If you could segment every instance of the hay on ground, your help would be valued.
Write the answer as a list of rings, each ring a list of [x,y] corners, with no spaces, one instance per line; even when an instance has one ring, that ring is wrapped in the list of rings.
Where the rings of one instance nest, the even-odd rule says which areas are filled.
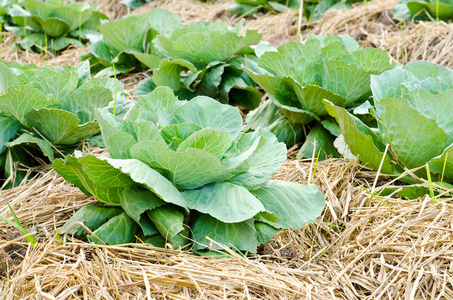
[[[435,299],[449,299],[453,297],[452,258],[453,232],[451,199],[433,201],[428,197],[410,201],[382,198],[389,206],[370,196],[354,182],[355,177],[370,190],[376,174],[359,166],[356,162],[344,160],[329,160],[318,163],[313,181],[326,196],[327,204],[321,217],[313,224],[296,231],[288,230],[280,233],[270,242],[260,248],[260,254],[248,258],[232,253],[229,259],[211,260],[187,253],[140,244],[131,245],[127,248],[115,246],[97,246],[69,237],[62,242],[55,240],[55,232],[79,207],[96,201],[63,181],[54,171],[49,171],[40,178],[16,189],[4,193],[21,220],[31,226],[39,222],[39,230],[43,236],[35,250],[30,247],[19,253],[23,258],[9,264],[8,274],[0,283],[0,294],[9,299],[33,299],[41,297],[45,299],[321,299],[419,299],[426,296]],[[274,178],[308,184],[313,177],[314,163],[288,160]],[[0,222],[0,249],[5,248],[7,232],[12,228]],[[5,204],[1,204],[0,214],[12,218]]]

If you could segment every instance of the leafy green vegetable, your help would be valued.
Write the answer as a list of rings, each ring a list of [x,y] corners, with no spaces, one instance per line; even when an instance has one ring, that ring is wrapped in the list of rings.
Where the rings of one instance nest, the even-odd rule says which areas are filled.
[[[180,27],[180,18],[178,15],[162,9],[153,9],[149,13],[140,15],[128,15],[123,18],[104,23],[99,27],[103,37],[98,41],[90,44],[90,53],[81,57],[84,59],[90,59],[91,65],[96,64],[100,66],[92,71],[98,72],[106,68],[111,72],[114,62],[116,73],[120,73],[125,72],[133,68],[139,68],[143,65],[150,68],[154,68],[158,66],[162,57],[159,56],[152,42],[157,35],[169,36],[174,31]]]
[[[400,3],[393,8],[393,13],[394,17],[398,19],[423,20],[433,20],[439,21],[439,19],[444,21],[453,20],[453,0],[441,0],[443,1],[435,0],[401,0]]]
[[[328,155],[339,156],[332,144],[339,131],[332,128],[332,122],[327,119],[327,111],[322,101],[326,99],[339,106],[347,108],[354,108],[365,102],[371,94],[370,79],[372,74],[379,74],[395,66],[386,52],[382,50],[369,48],[362,50],[356,41],[348,36],[330,36],[311,36],[305,44],[291,42],[278,48],[277,51],[268,51],[260,56],[258,65],[253,68],[245,68],[246,72],[267,92],[270,99],[262,106],[247,115],[247,129],[265,128],[277,135],[279,141],[285,142],[288,148],[299,142],[303,141],[304,128],[308,132],[307,124],[313,125],[313,131],[306,138],[298,157],[311,157],[316,143],[315,157],[322,147],[321,157]],[[323,121],[317,125],[317,121]]]
[[[16,162],[31,167],[46,161],[53,161],[55,156],[61,156],[62,152],[70,151],[84,139],[99,133],[99,125],[95,122],[94,109],[101,108],[113,109],[114,93],[114,80],[107,78],[96,78],[88,81],[90,69],[87,61],[75,68],[71,67],[62,68],[50,66],[39,68],[35,66],[23,66],[11,64],[11,69],[4,63],[0,63],[2,74],[0,78],[0,154],[11,159],[2,161],[0,169],[4,174],[0,177],[1,181],[10,176],[17,167]],[[121,83],[117,97],[118,116],[124,116],[131,105],[132,101],[126,101]]]
[[[444,177],[450,182],[453,178],[451,164],[453,155],[449,155],[453,140],[453,118],[450,113],[453,108],[453,70],[425,61],[416,61],[400,69],[389,70],[378,76],[372,76],[371,83],[374,105],[370,108],[378,123],[377,128],[367,126],[344,109],[325,101],[326,106],[330,114],[338,120],[345,141],[351,152],[363,162],[375,169],[379,169],[384,153],[386,144],[391,145],[385,156],[381,171],[387,174],[399,174],[404,168],[413,169],[429,163],[431,172],[440,176],[444,173],[442,168],[446,165]],[[421,170],[416,175],[426,177],[425,170]],[[402,180],[414,181],[407,178]]]
[[[77,221],[85,218],[96,235],[108,243],[126,243],[131,241],[131,233],[139,234],[143,240],[160,245],[166,241],[177,249],[193,242],[193,251],[203,251],[219,247],[211,244],[207,237],[240,250],[256,252],[258,243],[267,241],[281,228],[298,229],[306,223],[314,221],[324,208],[324,197],[313,185],[307,186],[270,179],[286,159],[286,147],[271,133],[262,129],[247,133],[241,132],[242,118],[237,109],[201,95],[189,101],[178,100],[169,87],[158,87],[154,91],[139,99],[126,121],[116,118],[105,109],[96,112],[105,144],[112,158],[83,156],[78,152],[73,156],[55,160],[53,164],[55,170],[67,180],[80,188],[84,193],[96,196],[102,202],[125,212],[119,216],[116,210],[102,212],[100,208],[90,208],[73,216],[64,227],[66,232]],[[74,230],[70,233],[84,234]]]
[[[213,24],[197,23],[184,26],[174,32],[169,36],[159,35],[153,40],[153,44],[163,58],[153,73],[152,78],[148,79],[143,83],[139,84],[138,90],[141,95],[151,91],[158,86],[168,86],[182,99],[190,99],[198,95],[203,95],[219,99],[220,103],[227,103],[231,100],[249,109],[255,108],[260,102],[262,96],[260,92],[253,88],[254,83],[243,70],[242,65],[256,65],[256,57],[253,50],[250,46],[258,42],[263,36],[256,31],[249,30],[243,35],[238,35],[244,22],[241,22],[233,28],[228,27],[226,23],[217,22]]]
[[[15,33],[24,38],[17,43],[24,49],[31,50],[55,52],[64,49],[72,44],[82,47],[82,41],[94,41],[100,38],[99,29],[102,20],[108,19],[105,15],[99,12],[96,5],[91,6],[87,4],[74,2],[68,3],[61,0],[49,0],[45,1],[33,0],[22,0],[10,7],[8,13],[12,21],[10,26],[5,26],[6,29]]]

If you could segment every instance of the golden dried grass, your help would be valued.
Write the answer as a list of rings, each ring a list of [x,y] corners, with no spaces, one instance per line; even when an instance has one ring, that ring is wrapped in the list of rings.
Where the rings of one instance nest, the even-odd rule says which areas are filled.
[[[353,179],[359,180],[362,185],[371,185],[377,173],[359,166],[356,161],[328,160],[319,163],[313,181],[326,196],[326,208],[315,224],[307,225],[298,231],[285,230],[259,250],[264,255],[253,255],[248,258],[232,253],[228,259],[212,260],[198,257],[186,252],[155,248],[149,245],[133,244],[128,247],[110,246],[98,246],[68,237],[61,243],[55,239],[55,232],[79,207],[96,201],[65,182],[53,171],[48,170],[43,176],[23,186],[4,193],[22,221],[30,226],[39,222],[39,229],[43,236],[38,247],[25,249],[22,262],[10,265],[9,278],[0,281],[0,293],[7,299],[33,299],[41,297],[45,299],[302,299],[419,299],[426,296],[435,299],[450,299],[453,295],[453,283],[451,262],[453,239],[451,198],[434,202],[428,197],[407,201],[382,197],[394,210],[367,194]],[[288,160],[273,178],[307,184],[313,177],[314,163]],[[3,222],[0,226],[0,250],[6,244],[5,237],[10,228]],[[6,206],[2,202],[0,214],[11,217]]]

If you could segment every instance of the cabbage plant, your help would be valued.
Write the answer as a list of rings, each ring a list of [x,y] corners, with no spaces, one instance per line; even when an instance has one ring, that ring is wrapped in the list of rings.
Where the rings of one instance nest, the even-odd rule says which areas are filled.
[[[94,40],[99,37],[98,29],[102,20],[108,19],[106,16],[97,10],[97,6],[74,2],[70,3],[60,0],[49,0],[45,1],[33,0],[23,0],[14,5],[7,11],[12,20],[11,26],[5,26],[5,29],[23,37],[18,43],[23,49],[29,49],[41,51],[44,49],[53,52],[64,49],[72,43],[80,47],[84,46],[81,42],[89,40]]]
[[[412,0],[401,0],[400,3],[393,8],[393,13],[394,17],[399,19],[422,20],[433,20],[439,21],[439,19],[444,21],[448,21],[453,19],[453,0],[425,0],[427,1],[420,0],[416,1]]]
[[[240,113],[235,107],[222,104],[209,97],[199,96],[189,101],[179,101],[168,87],[160,87],[138,100],[127,121],[119,120],[106,110],[98,110],[96,116],[99,121],[103,138],[111,158],[80,154],[55,160],[52,166],[60,175],[81,189],[84,193],[94,195],[103,205],[85,207],[76,213],[62,228],[62,233],[85,235],[84,229],[73,226],[76,221],[84,221],[88,228],[106,244],[120,244],[134,242],[139,235],[142,241],[161,246],[167,242],[176,248],[189,244],[191,250],[201,253],[210,249],[221,249],[218,245],[210,243],[207,237],[238,250],[256,252],[258,244],[269,241],[281,228],[300,229],[306,222],[313,222],[320,214],[324,206],[324,196],[312,185],[306,186],[294,183],[270,179],[286,159],[286,149],[284,143],[279,143],[273,134],[265,130],[246,133],[241,132],[242,120]],[[99,243],[97,239],[90,235],[92,242]]]
[[[377,127],[369,127],[345,109],[335,105],[331,102],[325,101],[326,106],[330,114],[338,120],[344,141],[349,147],[351,153],[368,166],[377,170],[383,160],[381,172],[385,174],[400,174],[403,170],[417,168],[428,164],[430,171],[434,174],[443,175],[448,182],[453,182],[453,117],[451,113],[453,108],[453,70],[425,61],[416,61],[401,68],[387,71],[378,76],[372,76],[371,85],[373,95],[372,102],[365,106],[377,119]],[[426,171],[420,170],[418,176],[426,176]],[[385,148],[388,143],[389,148],[384,157]]]
[[[95,122],[94,109],[106,107],[113,111],[114,101],[115,83],[113,79],[105,78],[95,78],[88,80],[90,71],[89,64],[85,62],[80,64],[77,68],[69,67],[62,68],[50,66],[38,67],[33,65],[21,66],[17,64],[10,64],[0,63],[0,125],[0,171],[7,179],[11,174],[16,174],[15,183],[19,184],[26,172],[18,171],[18,163],[30,167],[54,160],[55,156],[61,156],[75,148],[84,139],[99,133],[99,125]],[[131,106],[132,102],[125,99],[121,83],[117,82],[117,99],[116,112],[117,116],[124,115]]]
[[[337,105],[348,109],[358,106],[367,100],[371,93],[370,86],[370,79],[372,74],[378,74],[393,67],[391,59],[384,50],[369,48],[361,50],[357,42],[349,36],[311,36],[305,44],[291,42],[280,47],[275,51],[268,51],[261,55],[258,65],[245,69],[248,74],[260,87],[266,91],[270,99],[266,103],[247,115],[248,128],[252,129],[265,128],[276,134],[279,140],[286,143],[289,148],[299,142],[304,141],[304,132],[309,132],[307,124],[314,128],[308,134],[298,157],[311,157],[313,153],[313,141],[317,140],[316,155],[322,147],[321,158],[328,154],[338,155],[332,143],[339,131],[335,123],[328,118],[328,114],[322,100],[326,99]]]
[[[169,36],[180,27],[180,19],[179,15],[160,9],[153,9],[148,13],[141,15],[128,15],[123,18],[104,23],[99,27],[102,34],[102,39],[94,43],[90,44],[90,52],[82,57],[83,60],[89,59],[91,64],[96,66],[91,72],[98,72],[104,70],[103,73],[113,76],[113,64],[115,64],[115,68],[116,73],[120,73],[144,66],[152,69],[158,66],[162,58],[157,53],[152,41],[157,35]]]
[[[164,59],[160,61],[158,67],[153,70],[153,76],[140,83],[135,94],[145,94],[151,91],[157,86],[167,86],[176,92],[180,99],[190,99],[198,95],[203,95],[218,99],[221,103],[229,103],[230,99],[248,109],[252,109],[259,105],[263,95],[253,87],[254,83],[243,70],[243,65],[256,64],[256,57],[251,46],[259,42],[262,36],[255,30],[247,30],[244,35],[240,35],[244,20],[232,28],[222,21],[213,24],[201,23],[196,23],[184,26],[173,32],[170,36],[160,35],[153,40],[154,46]]]

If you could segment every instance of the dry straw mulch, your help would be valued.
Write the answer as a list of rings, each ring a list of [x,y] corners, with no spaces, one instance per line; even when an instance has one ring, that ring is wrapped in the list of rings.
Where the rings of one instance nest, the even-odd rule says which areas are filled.
[[[359,166],[355,161],[330,160],[319,163],[316,170],[314,183],[326,194],[326,208],[315,224],[307,225],[299,231],[288,230],[280,233],[270,242],[260,248],[260,254],[248,258],[232,253],[230,258],[217,260],[201,258],[188,253],[138,244],[127,247],[97,246],[67,237],[62,241],[55,240],[55,232],[79,207],[95,201],[66,182],[53,171],[43,170],[43,176],[23,186],[4,193],[21,220],[31,226],[39,222],[40,244],[34,249],[29,247],[15,253],[8,247],[19,242],[4,241],[11,228],[0,223],[0,249],[5,250],[3,260],[15,254],[15,259],[8,260],[8,272],[0,283],[0,295],[7,299],[280,299],[449,299],[453,297],[452,259],[453,231],[451,199],[433,200],[427,197],[411,201],[382,198],[392,209],[370,196],[354,182],[354,177],[369,189],[376,174]],[[313,177],[314,163],[288,160],[274,178],[304,183]],[[11,218],[6,206],[2,202],[0,214]],[[387,178],[381,177],[379,183],[384,182]]]

